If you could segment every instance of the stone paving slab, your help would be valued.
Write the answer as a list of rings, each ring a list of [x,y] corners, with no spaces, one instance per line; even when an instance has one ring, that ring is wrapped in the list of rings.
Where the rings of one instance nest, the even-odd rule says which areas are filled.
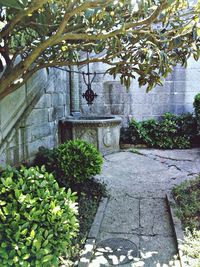
[[[134,199],[127,196],[120,196],[115,198],[113,197],[109,200],[104,216],[101,227],[101,231],[107,230],[106,231],[106,232],[111,233],[130,233],[135,230],[133,229],[139,228],[139,201],[138,199]]]
[[[143,169],[144,172],[149,172],[154,171],[158,172],[162,170],[166,170],[168,168],[158,162],[156,162],[152,159],[148,159],[148,158],[141,155],[136,154],[128,152],[118,152],[120,153],[112,154],[108,155],[104,157],[105,159],[105,164],[104,166],[110,168],[108,167],[114,166],[119,170],[119,174],[125,174],[130,173],[131,175],[135,173],[140,173],[141,171],[141,166],[146,166]]]
[[[172,266],[180,267],[180,263],[177,257],[177,246],[176,241],[170,220],[169,212],[166,204],[165,195],[173,186],[193,177],[196,173],[200,172],[200,149],[180,150],[167,150],[145,149],[139,149],[140,155],[129,152],[120,152],[104,157],[104,161],[102,173],[96,178],[108,184],[107,185],[110,196],[104,213],[104,217],[99,228],[99,233],[96,242],[115,237],[125,238],[135,243],[138,249],[138,257],[126,264],[116,266],[124,267],[163,267]],[[94,251],[93,259],[88,266],[95,267],[111,266],[103,255],[99,255]],[[116,258],[116,255],[111,256]]]
[[[141,234],[144,235],[160,235],[169,237],[173,236],[173,232],[172,229],[170,222],[170,217],[169,213],[167,209],[167,205],[165,199],[158,199],[144,198],[146,199],[141,199],[140,204],[140,216]]]
[[[176,266],[180,266],[180,263],[178,259],[177,261],[177,249],[174,241],[174,237],[164,237],[159,235],[157,236],[149,237],[144,235],[141,239],[141,259],[144,263],[145,264],[141,266],[149,267],[152,266],[159,267]]]
[[[168,150],[150,149],[139,149],[140,153],[146,154],[147,155],[151,155],[160,156],[160,157],[174,160],[179,161],[194,161],[198,158],[200,157],[200,150],[199,148],[196,148],[192,149],[181,149],[183,150],[178,149]]]
[[[197,149],[191,149],[177,150],[179,149],[172,150],[168,150],[148,149],[140,149],[140,153],[150,158],[153,158],[169,166],[174,166],[178,169],[185,172],[193,174],[198,173],[200,172],[200,148],[195,148]]]
[[[131,241],[132,242],[138,247],[139,247],[139,238],[137,235],[127,234],[115,234],[111,233],[101,232],[97,241],[97,243],[101,240],[105,240],[111,238],[124,238]],[[108,262],[107,257],[105,257],[100,253],[95,253],[95,255],[91,261],[89,267],[97,267],[110,266]],[[137,257],[133,258],[136,259],[133,261],[139,261],[139,250],[138,253]],[[122,266],[130,266],[131,263],[127,264],[123,264]],[[116,266],[120,266],[120,264],[119,264]],[[112,254],[111,255],[112,257]]]

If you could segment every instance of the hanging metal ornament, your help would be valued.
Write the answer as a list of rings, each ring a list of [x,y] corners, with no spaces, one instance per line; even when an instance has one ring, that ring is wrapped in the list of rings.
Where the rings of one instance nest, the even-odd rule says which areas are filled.
[[[91,86],[96,76],[96,72],[94,72],[92,80],[90,79],[90,75],[91,75],[89,67],[89,63],[87,63],[87,73],[83,72],[82,72],[84,83],[86,84],[87,88],[87,90],[82,95],[82,97],[86,99],[88,105],[92,105],[94,100],[98,95],[93,91]],[[89,55],[87,52],[87,59],[89,59]],[[86,80],[86,76],[88,76],[87,78],[87,82]]]

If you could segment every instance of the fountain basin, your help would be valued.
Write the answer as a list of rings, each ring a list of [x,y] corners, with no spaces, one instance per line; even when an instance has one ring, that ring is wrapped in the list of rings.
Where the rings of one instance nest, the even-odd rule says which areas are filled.
[[[115,152],[119,151],[120,126],[122,120],[120,117],[112,116],[106,116],[108,117],[100,116],[85,116],[77,118],[70,117],[64,120],[60,121],[60,139],[62,143],[68,140],[80,139],[88,142],[94,145],[99,151],[102,155],[106,155]]]

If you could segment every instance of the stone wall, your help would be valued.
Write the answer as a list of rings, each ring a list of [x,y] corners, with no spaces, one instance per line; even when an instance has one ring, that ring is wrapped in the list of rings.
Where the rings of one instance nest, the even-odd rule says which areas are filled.
[[[107,115],[112,114],[121,116],[123,119],[123,124],[126,125],[129,120],[133,117],[138,120],[141,120],[151,118],[159,118],[164,112],[171,112],[176,114],[180,114],[184,112],[193,112],[193,107],[192,105],[194,97],[200,90],[200,62],[189,59],[187,69],[184,69],[179,66],[176,66],[171,74],[165,80],[162,86],[158,86],[148,93],[146,93],[145,88],[139,88],[136,80],[133,80],[128,91],[121,85],[118,79],[114,80],[110,75],[97,75],[92,85],[93,90],[99,95],[94,101],[94,105],[88,106],[85,100],[81,96],[81,94],[87,89],[83,82],[83,79],[80,75],[80,94],[81,112],[86,115]],[[105,71],[108,66],[98,63],[91,64],[91,71],[101,73]]]
[[[33,76],[27,83],[27,84],[0,101],[0,166],[3,166],[7,164],[17,164],[21,162],[30,162],[34,157],[40,146],[44,146],[50,148],[54,147],[58,142],[58,120],[65,118],[69,113],[69,101],[68,78],[66,72],[54,69],[51,69],[48,75],[45,69],[41,71]]]
[[[0,166],[7,164],[17,164],[21,162],[30,162],[34,157],[40,146],[52,148],[58,144],[58,121],[65,118],[70,115],[70,103],[69,76],[67,72],[52,68],[49,74],[44,69],[33,76],[24,86],[0,101]],[[192,104],[194,96],[200,91],[200,62],[195,62],[189,59],[188,68],[184,69],[179,66],[175,67],[172,74],[164,81],[164,85],[155,88],[150,93],[146,93],[144,88],[139,88],[136,80],[133,80],[128,91],[121,85],[119,79],[114,80],[110,75],[97,75],[92,85],[93,89],[98,95],[92,106],[88,106],[85,99],[82,96],[86,89],[82,75],[79,75],[79,97],[81,113],[84,115],[119,115],[123,120],[123,125],[127,124],[129,120],[133,117],[138,120],[150,118],[158,118],[165,112],[172,112],[178,114],[185,112],[192,112],[193,108]],[[96,63],[91,65],[91,72],[104,73],[107,68],[105,64]],[[87,71],[83,67],[80,71]]]

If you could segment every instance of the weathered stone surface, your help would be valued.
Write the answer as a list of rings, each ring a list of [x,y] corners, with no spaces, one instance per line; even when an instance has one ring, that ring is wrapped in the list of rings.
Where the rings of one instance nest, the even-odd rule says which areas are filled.
[[[43,70],[38,71],[34,74],[31,77],[27,82],[26,87],[26,91],[27,97],[31,98],[35,96],[36,92],[40,91],[45,89],[45,86],[47,82],[48,76],[46,70],[47,69],[43,69]]]
[[[27,148],[28,154],[30,158],[34,157],[37,152],[38,152],[38,148],[42,146],[47,148],[51,148],[55,146],[56,145],[55,142],[54,138],[51,136],[47,136],[49,137],[44,137],[40,139],[38,139],[35,141],[27,144]]]
[[[102,232],[100,235],[100,239],[98,240],[105,240],[111,238],[124,238],[129,240],[134,243],[137,247],[138,249],[139,247],[139,239],[137,235],[123,234],[111,234]],[[97,267],[110,266],[108,258],[104,256],[100,253],[97,252],[93,257],[93,260],[90,262],[89,267]],[[135,256],[135,260],[138,261],[138,259],[139,255],[138,254],[136,258]],[[118,260],[120,259],[113,258],[114,262]],[[128,264],[128,266],[132,266],[130,265]],[[123,258],[122,256],[121,261]],[[125,266],[124,263],[123,266]],[[116,265],[119,266],[121,265]]]
[[[117,117],[93,117],[91,120],[91,117],[87,118],[83,117],[83,118],[80,117],[79,119],[69,118],[65,120],[60,124],[61,134],[61,141],[65,141],[69,139],[81,139],[92,144],[100,151],[102,155],[104,155],[119,151],[120,126],[121,119]]]
[[[52,97],[52,106],[63,106],[66,102],[65,95],[60,93],[59,94],[57,93],[55,94],[53,94]]]
[[[40,99],[38,103],[36,104],[35,108],[41,109],[43,108],[47,108],[51,107],[52,103],[52,99],[51,101],[52,97],[51,94],[44,94]]]
[[[49,117],[48,113],[48,109],[33,109],[29,116],[28,117],[26,121],[26,125],[38,125],[42,124],[46,122],[48,122],[48,117]]]
[[[189,170],[197,168],[200,162],[199,156],[200,149],[178,150],[138,149],[140,155],[128,152],[122,152],[106,156],[104,159],[103,172],[97,178],[107,183],[109,191],[110,197],[100,229],[97,241],[104,240],[108,238],[123,237],[133,241],[139,247],[139,255],[132,262],[117,266],[124,267],[136,267],[140,266],[151,267],[165,267],[172,266],[180,267],[180,263],[177,257],[177,251],[176,242],[170,220],[170,218],[166,203],[165,196],[169,189],[175,185],[187,179],[193,178]],[[96,252],[92,261],[89,267],[98,266],[110,266],[106,258]]]
[[[65,110],[64,106],[55,106],[54,109],[54,111],[56,115],[55,115],[57,119],[61,119],[65,117]]]
[[[140,210],[141,208],[140,217],[141,231],[142,235],[154,235],[173,236],[173,234],[170,222],[169,212],[168,212],[166,203],[165,199],[159,199],[153,198],[155,199],[149,198],[145,198],[140,200]]]
[[[104,198],[100,201],[98,209],[93,222],[88,235],[88,238],[93,238],[97,239],[102,222],[104,215],[105,210],[107,206],[108,200],[108,198]]]
[[[49,123],[44,123],[46,124],[36,125],[38,126],[34,125],[26,129],[28,130],[27,133],[27,140],[30,142],[32,142],[38,139],[40,139],[44,137],[52,135],[51,134],[51,124]]]
[[[147,267],[161,266],[163,267],[174,266],[180,267],[180,264],[178,259],[177,258],[177,251],[174,238],[172,237],[164,237],[161,235],[157,236],[143,236],[141,239],[141,260],[144,264],[141,266]]]
[[[67,77],[66,72],[62,73],[62,71],[51,69],[49,76],[45,70],[38,72],[27,82],[27,84],[2,100],[0,104],[0,159],[1,165],[12,164],[18,164],[24,161],[29,161],[34,158],[35,153],[41,145],[51,148],[58,142],[58,120],[64,118],[69,112],[69,105],[66,107],[67,100],[66,95],[69,99],[69,91],[67,95]]]
[[[20,88],[0,101],[0,117],[1,127],[3,132],[3,136],[5,131],[7,132],[7,129],[5,128],[9,127],[9,131],[12,126],[12,121],[16,116],[19,117],[24,109],[25,104],[26,100],[25,90],[25,86],[21,87],[23,88]],[[10,124],[10,128],[9,126]]]
[[[83,114],[88,114],[91,112],[95,114],[99,114],[99,110],[103,114],[107,114],[101,107],[105,104],[107,107],[106,112],[110,112],[111,114],[123,116],[123,125],[128,124],[128,116],[132,116],[137,120],[160,117],[165,112],[173,112],[179,114],[183,112],[193,112],[193,105],[192,105],[195,94],[199,93],[200,71],[200,62],[196,62],[190,58],[187,70],[179,66],[175,67],[172,72],[168,76],[163,83],[163,86],[157,86],[150,92],[146,94],[146,88],[144,87],[139,88],[137,81],[133,80],[128,91],[120,83],[118,76],[114,81],[112,76],[108,75],[102,76],[98,75],[102,79],[97,79],[95,83],[92,84],[92,87],[97,94],[104,95],[95,99],[95,104],[92,109],[88,109],[83,99],[81,100],[82,110]],[[107,70],[107,65],[103,64],[98,64],[98,72],[103,72]],[[81,88],[81,93],[85,92],[85,87],[84,84]],[[93,65],[93,71],[95,71],[96,65]]]
[[[104,218],[102,222],[101,229],[101,231],[109,233],[125,233],[123,234],[132,233],[135,229],[139,228],[139,200],[131,198],[127,196],[120,196],[116,197],[112,197],[108,202],[106,210],[104,214]]]

